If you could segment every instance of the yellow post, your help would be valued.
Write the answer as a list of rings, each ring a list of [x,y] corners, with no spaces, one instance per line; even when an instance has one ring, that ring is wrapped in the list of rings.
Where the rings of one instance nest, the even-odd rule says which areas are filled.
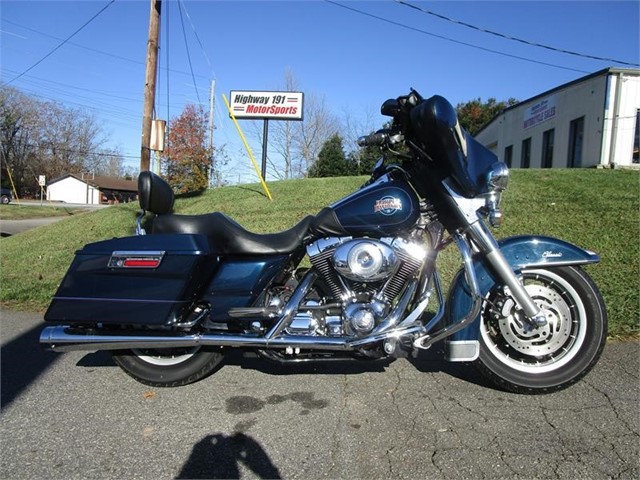
[[[12,187],[13,193],[13,194],[18,205],[20,205],[20,202],[18,197],[16,188],[10,171],[9,166],[6,160],[5,159],[5,163],[10,182]]]
[[[230,105],[225,95],[222,94],[223,99],[231,117],[241,138],[248,153],[258,176],[265,191],[270,201],[272,198],[265,181],[261,174],[260,170],[254,157],[251,149],[243,133],[237,120],[230,107]]]

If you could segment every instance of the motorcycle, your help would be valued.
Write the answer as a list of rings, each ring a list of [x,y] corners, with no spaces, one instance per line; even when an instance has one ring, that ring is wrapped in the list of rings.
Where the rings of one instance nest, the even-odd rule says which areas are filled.
[[[486,223],[498,227],[502,220],[499,200],[508,183],[508,167],[460,127],[454,107],[440,95],[425,99],[413,88],[409,94],[383,102],[381,113],[392,118],[391,127],[358,139],[361,146],[378,146],[383,153],[370,178],[360,189],[283,232],[264,234],[252,233],[221,212],[193,216],[172,214],[174,197],[171,187],[155,173],[144,171],[138,176],[140,211],[135,235],[88,244],[77,252],[45,315],[46,326],[39,337],[42,345],[54,351],[110,350],[115,361],[127,374],[147,385],[166,387],[190,384],[214,372],[230,349],[246,349],[281,363],[343,359],[375,360],[411,356],[441,341],[448,361],[472,363],[501,390],[530,394],[552,392],[574,384],[595,365],[603,349],[608,331],[605,303],[596,285],[581,267],[600,261],[597,254],[561,240],[539,235],[522,235],[496,241]],[[457,245],[463,265],[454,277],[445,301],[436,263],[439,253],[450,244]]]

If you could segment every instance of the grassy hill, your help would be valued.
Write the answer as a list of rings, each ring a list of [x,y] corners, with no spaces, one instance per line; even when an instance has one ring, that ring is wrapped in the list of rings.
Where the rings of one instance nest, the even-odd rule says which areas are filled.
[[[515,170],[504,198],[504,226],[493,233],[499,237],[521,234],[544,234],[561,238],[599,253],[603,262],[586,268],[602,290],[608,307],[611,336],[640,336],[640,175],[637,171],[607,170]],[[129,204],[74,216],[51,225],[0,240],[0,302],[7,307],[40,311],[45,309],[72,259],[74,251],[89,242],[133,234],[137,205]],[[316,213],[324,206],[355,190],[365,179],[361,177],[277,181],[268,185],[275,200],[269,201],[263,194],[260,185],[231,186],[209,191],[195,197],[177,199],[176,213],[197,214],[218,210],[226,213],[251,230],[258,232],[272,232],[289,228],[306,215]],[[439,260],[445,286],[461,264],[454,247],[450,247]]]

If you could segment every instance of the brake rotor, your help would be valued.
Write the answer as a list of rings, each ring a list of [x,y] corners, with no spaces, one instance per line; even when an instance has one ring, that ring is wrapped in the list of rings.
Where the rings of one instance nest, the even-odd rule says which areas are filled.
[[[553,354],[562,348],[570,338],[572,325],[570,307],[558,292],[543,285],[531,285],[525,285],[526,290],[545,315],[547,320],[547,324],[537,328],[531,328],[522,318],[523,313],[513,308],[508,316],[501,316],[498,322],[499,329],[506,342],[517,351],[526,355],[539,357]]]

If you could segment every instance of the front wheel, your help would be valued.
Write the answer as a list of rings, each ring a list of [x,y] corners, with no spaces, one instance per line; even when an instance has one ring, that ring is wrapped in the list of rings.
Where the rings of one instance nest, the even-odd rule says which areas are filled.
[[[222,352],[215,350],[207,350],[201,347],[191,348],[153,349],[137,349],[116,351],[112,353],[113,360],[129,375],[141,383],[156,387],[176,387],[186,385],[197,381],[212,373],[221,361],[223,357]]]
[[[518,393],[546,393],[562,389],[578,381],[594,366],[604,348],[607,332],[607,316],[603,298],[591,278],[580,267],[556,267],[544,269],[527,269],[522,271],[522,280],[526,290],[547,317],[547,325],[532,329],[523,321],[522,312],[504,289],[495,289],[488,294],[481,318],[480,333],[480,354],[476,363],[481,373],[498,386],[506,390]]]

